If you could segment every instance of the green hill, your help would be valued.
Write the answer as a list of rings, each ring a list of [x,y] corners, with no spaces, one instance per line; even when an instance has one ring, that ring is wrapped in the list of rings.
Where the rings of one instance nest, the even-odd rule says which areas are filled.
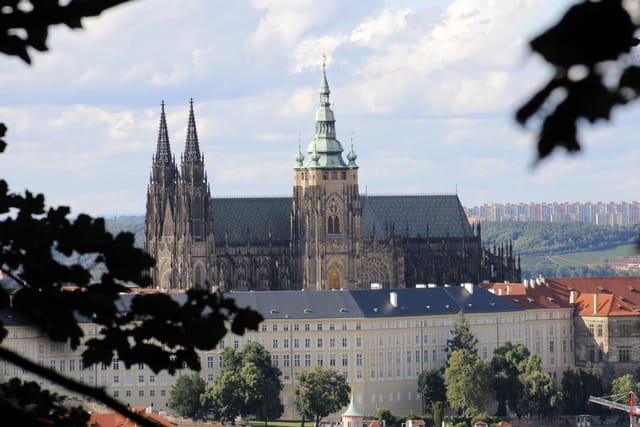
[[[127,231],[133,233],[135,238],[135,246],[141,248],[144,246],[144,225],[145,217],[142,215],[127,215],[125,216],[121,216],[105,217],[105,226],[108,231],[113,234],[116,234],[123,231]]]
[[[515,254],[520,255],[524,278],[534,277],[540,274],[547,277],[610,276],[622,274],[605,264],[609,262],[621,262],[627,257],[640,255],[636,242],[638,235],[638,227],[624,226],[615,227],[576,223],[516,222],[482,223],[482,236],[485,246],[499,245],[512,241]]]

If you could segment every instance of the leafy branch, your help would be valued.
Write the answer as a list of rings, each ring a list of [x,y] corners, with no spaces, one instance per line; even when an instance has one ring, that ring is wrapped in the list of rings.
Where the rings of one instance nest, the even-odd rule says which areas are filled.
[[[519,108],[515,120],[523,126],[535,116],[539,122],[537,142],[537,160],[545,159],[556,147],[563,147],[569,152],[579,151],[581,147],[577,134],[578,122],[583,119],[591,123],[601,120],[609,120],[614,107],[624,105],[637,99],[640,94],[640,67],[634,64],[630,52],[640,41],[634,36],[638,28],[620,0],[585,1],[571,7],[557,24],[535,38],[529,44],[531,49],[543,57],[554,69],[554,74],[544,86]]]

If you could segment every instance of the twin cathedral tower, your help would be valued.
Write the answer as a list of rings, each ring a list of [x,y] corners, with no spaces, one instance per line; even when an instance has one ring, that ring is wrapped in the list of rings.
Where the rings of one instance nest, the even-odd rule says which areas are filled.
[[[368,289],[374,284],[383,287],[412,287],[419,283],[454,284],[465,282],[520,280],[520,269],[509,244],[490,251],[481,246],[480,225],[471,227],[457,195],[373,196],[361,195],[359,190],[357,157],[352,145],[347,155],[336,136],[334,112],[330,109],[330,91],[323,64],[314,136],[304,154],[299,146],[295,161],[292,197],[212,197],[198,137],[192,100],[189,109],[186,141],[179,168],[171,151],[163,102],[161,108],[158,137],[147,194],[145,225],[145,248],[157,261],[151,273],[154,285],[163,289],[218,286],[221,290]]]

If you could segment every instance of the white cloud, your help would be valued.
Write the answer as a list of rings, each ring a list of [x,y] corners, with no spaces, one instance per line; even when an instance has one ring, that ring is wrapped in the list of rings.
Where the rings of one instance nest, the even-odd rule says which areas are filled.
[[[324,23],[336,6],[336,1],[324,1],[320,4],[312,0],[253,0],[252,3],[255,8],[265,12],[252,36],[252,40],[258,47],[271,43],[279,43],[290,49],[303,33],[317,25]]]
[[[299,118],[309,117],[312,113],[317,105],[317,89],[307,86],[296,90],[282,107],[278,111],[278,115],[282,117]]]
[[[411,15],[415,15],[415,11],[407,8],[396,11],[392,11],[388,9],[383,9],[376,17],[365,20],[358,25],[351,33],[349,40],[354,43],[364,45],[375,44],[376,40],[383,39],[405,28],[407,24],[407,17]]]
[[[291,68],[293,72],[298,73],[308,68],[314,69],[318,69],[322,62],[322,54],[326,54],[326,62],[329,66],[332,61],[332,57],[337,47],[344,43],[347,39],[346,35],[336,34],[331,34],[320,37],[305,39],[296,46],[293,58],[294,62]]]
[[[583,132],[586,148],[580,157],[570,158],[560,152],[534,170],[528,170],[535,151],[535,135],[514,125],[513,110],[544,80],[542,62],[526,52],[524,41],[544,23],[556,21],[568,2],[521,0],[453,0],[446,2],[331,1],[320,3],[309,0],[234,2],[187,0],[159,4],[149,0],[115,8],[100,18],[86,20],[84,30],[72,31],[61,27],[51,30],[49,53],[34,53],[34,67],[12,59],[0,62],[0,86],[4,87],[0,119],[9,125],[8,150],[0,156],[0,167],[12,187],[44,191],[50,201],[63,200],[75,204],[74,211],[142,213],[152,154],[155,150],[161,99],[165,101],[171,145],[178,161],[184,146],[190,96],[194,96],[198,132],[214,194],[289,194],[298,137],[304,148],[313,136],[323,51],[329,56],[327,70],[339,137],[347,151],[352,130],[360,169],[361,190],[367,186],[371,192],[453,192],[457,184],[464,192],[463,204],[502,199],[548,200],[591,193],[594,198],[632,199],[638,182],[638,154],[630,152],[638,132],[637,109],[629,114],[614,113],[617,122]]]

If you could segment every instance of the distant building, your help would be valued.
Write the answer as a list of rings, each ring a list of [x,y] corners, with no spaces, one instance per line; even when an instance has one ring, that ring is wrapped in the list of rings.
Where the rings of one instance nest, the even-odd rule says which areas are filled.
[[[539,278],[519,284],[483,284],[482,286],[525,309],[530,317],[534,316],[539,325],[545,325],[541,333],[531,334],[527,344],[528,348],[549,358],[548,362],[549,366],[557,366],[556,374],[563,370],[564,364],[565,346],[576,358],[569,363],[584,367],[588,364],[601,368],[605,382],[627,373],[635,374],[640,358],[640,277],[625,277]]]
[[[272,363],[281,370],[284,388],[279,396],[286,410],[282,419],[298,419],[294,403],[294,391],[297,373],[319,366],[335,369],[342,374],[351,386],[354,405],[367,417],[376,415],[377,409],[383,407],[395,414],[422,413],[422,403],[417,392],[418,375],[424,370],[439,369],[446,366],[446,343],[461,310],[479,342],[478,355],[484,360],[490,360],[495,349],[507,340],[522,342],[537,326],[525,310],[509,301],[470,284],[461,286],[363,290],[232,292],[232,296],[239,307],[252,307],[265,317],[258,331],[249,331],[242,336],[228,333],[215,349],[200,352],[201,369],[200,376],[211,385],[222,371],[222,350],[227,346],[240,351],[248,342],[257,342],[270,352]],[[84,384],[103,387],[113,397],[133,407],[143,406],[171,412],[166,406],[172,386],[180,376],[192,373],[185,369],[170,375],[164,370],[156,373],[141,363],[128,368],[115,356],[110,364],[100,364],[84,369],[81,356],[83,345],[72,351],[67,343],[53,343],[37,329],[9,310],[0,311],[0,319],[9,331],[2,345]],[[0,382],[15,376],[39,382],[41,386],[62,394],[70,394],[67,390],[5,361],[0,362]],[[99,326],[87,320],[80,324],[87,340],[99,333]],[[185,292],[170,292],[171,297],[182,303],[186,300]],[[133,295],[122,295],[123,308]],[[330,420],[339,421],[342,410]]]
[[[417,390],[417,380],[422,371],[446,367],[446,344],[461,310],[478,342],[478,357],[490,361],[496,349],[508,341],[525,345],[530,352],[540,356],[542,370],[551,374],[559,384],[566,369],[590,363],[602,369],[605,381],[626,373],[635,373],[640,359],[640,277],[582,278],[539,278],[521,283],[485,283],[478,287],[468,283],[457,286],[422,286],[411,288],[361,290],[232,292],[238,307],[252,307],[265,317],[258,331],[249,331],[242,336],[227,334],[215,349],[200,352],[201,376],[208,384],[213,384],[222,371],[222,351],[226,346],[240,351],[248,342],[257,342],[270,352],[273,365],[281,369],[284,388],[280,397],[285,408],[284,419],[297,419],[294,402],[295,377],[300,372],[320,365],[340,371],[352,388],[354,405],[365,417],[374,416],[382,406],[395,414],[422,413],[422,405]],[[192,373],[185,369],[170,375],[165,371],[154,372],[142,363],[127,368],[116,356],[109,364],[98,364],[85,370],[81,356],[83,345],[72,351],[67,343],[52,342],[11,308],[0,311],[0,320],[9,332],[1,345],[83,384],[104,387],[109,394],[127,404],[166,410],[171,387],[180,376]],[[0,361],[0,382],[13,377],[36,381],[42,386],[60,394],[69,394],[67,390],[6,361]],[[99,326],[85,319],[80,324],[86,340],[99,334]],[[181,303],[186,299],[185,292],[176,291],[167,293]],[[122,295],[122,303],[125,308],[132,295]],[[340,410],[330,420],[339,422]]]
[[[587,224],[606,225],[612,226],[619,225],[634,225],[640,223],[640,201],[621,202],[597,202],[573,203],[563,202],[541,203],[509,203],[505,204],[497,203],[487,203],[480,206],[464,209],[468,216],[475,222],[482,221],[497,222],[520,221],[545,222],[579,222]]]
[[[158,139],[148,188],[145,224],[145,249],[158,261],[151,274],[155,285],[164,289],[215,286],[225,290],[356,289],[368,288],[374,282],[386,288],[412,287],[421,283],[453,283],[489,281],[520,281],[520,269],[510,247],[492,251],[482,248],[480,226],[471,226],[457,195],[371,196],[361,194],[359,186],[357,156],[352,145],[345,159],[342,145],[336,137],[335,118],[330,106],[330,91],[323,66],[314,136],[304,155],[300,146],[295,157],[292,197],[212,198],[203,157],[200,150],[192,101],[189,112],[186,143],[179,170],[170,147],[164,108],[162,103]]]

